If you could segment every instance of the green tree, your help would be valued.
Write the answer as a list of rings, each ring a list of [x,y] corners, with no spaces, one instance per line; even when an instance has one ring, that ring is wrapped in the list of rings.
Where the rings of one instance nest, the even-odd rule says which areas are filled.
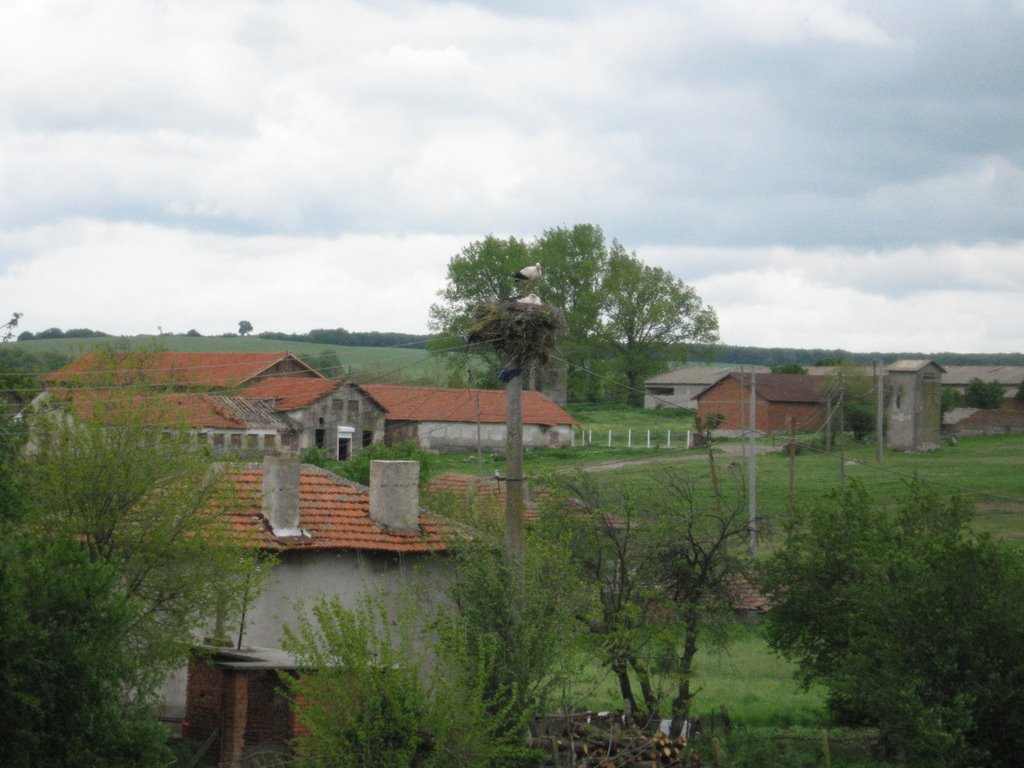
[[[694,657],[703,644],[721,639],[725,618],[731,617],[730,594],[746,569],[746,549],[749,530],[741,498],[700,500],[695,482],[676,471],[656,472],[646,483],[608,492],[583,473],[555,481],[561,492],[551,497],[541,522],[541,529],[564,544],[594,598],[581,602],[575,613],[597,645],[602,661],[615,676],[623,699],[640,719],[652,719],[665,714],[685,720],[695,694],[691,686]],[[661,702],[652,679],[656,670],[666,674],[675,682],[671,701]]]
[[[151,715],[152,689],[138,687],[145,663],[132,644],[134,623],[144,620],[139,605],[127,598],[120,574],[108,564],[91,560],[87,551],[65,536],[50,537],[19,529],[16,536],[9,529],[0,536],[0,678],[3,682],[3,694],[0,698],[0,739],[4,746],[4,764],[12,768],[158,766],[169,764],[165,728]]]
[[[877,724],[890,753],[918,766],[1017,765],[1024,742],[1024,608],[1016,597],[1024,586],[1024,558],[1019,550],[1002,547],[969,529],[971,510],[960,498],[943,498],[915,482],[893,510],[871,500],[861,485],[853,484],[799,514],[782,548],[770,558],[766,568],[766,586],[773,603],[766,628],[770,645],[797,663],[804,682],[820,682],[828,688],[830,706],[836,719]]]
[[[968,407],[993,410],[1000,408],[1004,397],[1003,386],[996,381],[986,382],[979,378],[974,378],[969,381],[965,394],[965,402]]]
[[[695,292],[663,270],[647,267],[617,244],[607,245],[601,228],[588,224],[548,229],[532,243],[514,238],[504,240],[490,236],[467,246],[449,262],[447,286],[438,294],[442,300],[431,307],[431,329],[441,334],[430,346],[436,351],[465,347],[466,331],[472,323],[473,311],[479,304],[511,296],[517,289],[510,276],[526,264],[540,263],[545,273],[534,290],[547,303],[563,311],[567,330],[560,342],[560,357],[569,363],[569,392],[573,399],[598,399],[600,378],[590,374],[618,374],[635,389],[648,373],[685,359],[687,342],[717,342],[717,321],[713,310],[704,307]],[[487,359],[495,372],[501,365],[493,356]],[[469,351],[486,355],[491,351],[473,349]]]
[[[602,279],[603,315],[602,338],[612,351],[616,367],[624,376],[634,400],[641,401],[644,378],[663,369],[670,361],[686,359],[686,344],[691,342],[712,343],[718,341],[718,321],[714,310],[705,306],[695,290],[663,269],[646,265],[616,243],[613,247]]]
[[[158,399],[143,397],[130,388],[90,390],[67,409],[54,399],[30,418],[31,450],[19,457],[16,466],[28,500],[22,525],[77,542],[91,562],[106,565],[120,575],[125,598],[134,610],[130,648],[143,661],[134,687],[149,692],[162,683],[167,673],[186,662],[195,632],[206,627],[215,615],[235,616],[256,575],[256,550],[237,538],[221,518],[208,512],[234,503],[230,489],[223,486],[207,455],[197,449],[187,432],[176,424],[174,412],[161,413]]]
[[[784,364],[771,365],[771,373],[782,374],[794,374],[805,375],[808,373],[808,369],[798,363],[788,363]]]
[[[334,464],[333,471],[350,480],[368,486],[370,481],[370,463],[376,460],[411,460],[420,462],[419,482],[421,487],[426,487],[433,473],[434,458],[430,452],[419,448],[414,442],[409,441],[392,445],[375,443],[363,448],[347,461]]]
[[[244,320],[239,322],[238,327],[239,325],[238,333],[241,337],[249,334],[253,331],[253,326],[248,320]]]

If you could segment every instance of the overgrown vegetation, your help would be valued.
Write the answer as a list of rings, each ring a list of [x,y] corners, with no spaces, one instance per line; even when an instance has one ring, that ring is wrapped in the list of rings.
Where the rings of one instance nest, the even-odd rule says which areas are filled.
[[[894,510],[871,500],[863,486],[854,484],[800,513],[780,549],[767,563],[766,584],[774,604],[767,623],[770,644],[798,663],[803,679],[827,686],[831,711],[839,722],[877,725],[889,755],[922,766],[1018,765],[1024,742],[1024,607],[1017,598],[1024,587],[1024,560],[1020,551],[1008,549],[969,531],[970,507],[954,496],[950,499],[915,482]]]
[[[4,450],[0,452],[0,669],[0,734],[5,764],[20,766],[151,766],[167,764],[166,732],[152,715],[166,673],[185,664],[194,633],[220,611],[229,622],[255,578],[254,552],[233,537],[216,518],[204,512],[215,496],[215,479],[208,460],[188,439],[149,425],[152,414],[129,408],[134,392],[108,390],[102,401],[90,404],[96,420],[77,421],[59,408],[29,415],[20,422],[0,422]],[[215,497],[222,506],[232,503],[227,495]]]

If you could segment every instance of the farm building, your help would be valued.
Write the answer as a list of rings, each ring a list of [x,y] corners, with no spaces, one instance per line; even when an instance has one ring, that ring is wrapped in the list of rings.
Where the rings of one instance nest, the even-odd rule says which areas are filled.
[[[1006,398],[1015,397],[1024,379],[1024,366],[996,365],[945,365],[941,380],[942,389],[952,389],[963,394],[972,380],[978,379],[986,383],[996,382],[1002,386]]]
[[[930,360],[900,360],[886,366],[887,408],[886,447],[897,450],[916,451],[934,450],[940,446],[940,433],[942,421],[941,406],[941,381],[945,368]]]
[[[275,377],[260,380],[241,392],[241,398],[272,399],[277,411],[288,418],[298,430],[298,451],[301,453],[310,448],[322,448],[333,459],[346,460],[371,443],[384,441],[385,431],[385,411],[361,386],[346,381],[319,378]]]
[[[274,409],[274,401],[205,393],[185,392],[130,393],[122,394],[106,390],[78,388],[65,389],[53,388],[38,395],[33,402],[33,409],[39,414],[58,407],[79,420],[109,426],[129,424],[164,428],[171,431],[185,431],[194,435],[197,445],[204,445],[215,455],[230,454],[243,457],[256,457],[269,453],[294,453],[298,450],[300,433],[294,424]]]
[[[176,674],[164,688],[165,717],[172,720],[187,718],[189,736],[201,740],[218,728],[221,740],[220,765],[238,765],[243,750],[257,742],[278,740],[289,735],[292,719],[269,679],[257,672],[287,667],[287,658],[279,652],[286,626],[294,628],[318,598],[335,598],[351,609],[369,592],[396,596],[414,588],[423,600],[439,600],[449,577],[445,543],[439,522],[420,513],[418,491],[418,462],[373,462],[369,489],[320,469],[299,463],[296,458],[266,457],[263,464],[226,466],[223,477],[233,490],[234,504],[217,512],[227,516],[235,532],[275,556],[273,568],[256,598],[246,609],[242,627],[232,638],[235,650],[221,649],[208,665],[196,664]]]
[[[507,406],[505,390],[453,389],[376,384],[360,387],[385,410],[385,441],[389,444],[412,441],[423,449],[439,451],[482,450],[505,450]],[[575,419],[539,391],[523,391],[523,447],[559,447],[571,445]]]
[[[755,428],[758,433],[767,434],[789,432],[795,419],[795,429],[803,431],[816,429],[825,422],[826,416],[821,393],[825,383],[824,377],[797,374],[747,373],[733,373],[728,374],[697,396],[697,414],[702,420],[717,415],[723,417],[718,432],[725,435],[742,435],[750,430],[750,410],[751,384],[753,377],[753,389],[756,394],[755,411]]]
[[[156,386],[180,390],[235,389],[249,385],[260,379],[289,376],[323,378],[317,371],[288,352],[257,353],[223,352],[155,352],[107,353],[91,352],[46,376],[44,380],[48,386],[59,385],[87,386],[91,385]]]
[[[697,410],[696,396],[732,372],[741,372],[740,366],[713,366],[685,365],[645,380],[644,408],[651,409],[670,407],[678,407]],[[768,370],[756,366],[754,370]]]

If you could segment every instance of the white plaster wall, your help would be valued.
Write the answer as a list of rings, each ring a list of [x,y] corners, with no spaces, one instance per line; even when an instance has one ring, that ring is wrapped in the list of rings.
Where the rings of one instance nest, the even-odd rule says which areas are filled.
[[[365,594],[379,594],[386,599],[394,600],[414,592],[424,606],[444,600],[452,576],[449,558],[443,555],[389,555],[351,551],[282,552],[272,571],[263,582],[261,590],[246,612],[242,636],[242,645],[281,648],[285,625],[297,629],[301,615],[309,616],[312,605],[320,598],[338,598],[345,607],[353,608]],[[173,674],[163,687],[163,715],[171,719],[184,717],[187,676],[187,670],[183,668]],[[232,643],[238,642],[238,617],[230,617],[228,633]]]
[[[419,446],[428,450],[474,450],[477,446],[477,427],[476,423],[458,422],[421,422],[418,429]],[[567,446],[571,445],[571,427],[567,425],[547,426],[527,424],[523,427],[523,446],[530,448]],[[506,447],[506,428],[504,424],[480,424],[480,443],[483,450],[492,451],[503,451]]]

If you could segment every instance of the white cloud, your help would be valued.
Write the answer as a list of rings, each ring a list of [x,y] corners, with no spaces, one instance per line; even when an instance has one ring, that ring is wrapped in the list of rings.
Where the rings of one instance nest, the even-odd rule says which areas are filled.
[[[243,306],[235,290],[271,314],[253,324],[287,330],[340,324],[355,329],[420,330],[449,256],[487,232],[530,238],[551,226],[591,221],[641,255],[709,291],[730,341],[742,342],[750,316],[775,316],[787,347],[830,334],[861,344],[915,341],[881,325],[910,329],[914,317],[934,319],[938,334],[959,344],[1024,348],[1024,331],[1008,303],[1020,297],[1024,208],[1024,111],[1019,96],[1024,20],[1018,3],[903,4],[870,0],[649,0],[628,4],[609,2],[253,2],[180,3],[157,0],[43,0],[0,4],[0,287],[35,310],[24,323],[131,330],[176,322],[208,332],[232,328]],[[299,275],[313,275],[349,299],[322,304]],[[892,323],[831,323],[855,304]],[[358,277],[359,253],[391,269]],[[303,299],[284,310],[274,298],[283,287]],[[398,309],[377,314],[383,293],[399,295]]]

